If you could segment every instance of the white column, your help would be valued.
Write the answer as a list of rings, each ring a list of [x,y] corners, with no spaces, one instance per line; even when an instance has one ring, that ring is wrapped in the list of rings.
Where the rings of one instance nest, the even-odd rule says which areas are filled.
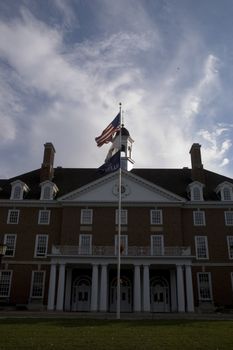
[[[66,274],[66,280],[65,297],[65,311],[70,311],[71,309],[71,295],[72,279],[72,268],[68,268]]]
[[[59,275],[58,286],[57,299],[56,310],[59,311],[63,311],[64,296],[65,284],[65,263],[61,263],[59,267]]]
[[[93,265],[92,270],[92,280],[91,297],[91,311],[97,311],[97,306],[98,288],[98,265]]]
[[[194,303],[193,292],[192,275],[191,265],[185,265],[185,269],[186,283],[186,288],[187,306],[187,311],[190,312],[194,312]]]
[[[134,268],[134,311],[136,312],[140,312],[141,310],[141,286],[140,271],[140,267],[139,265],[135,265]]]
[[[146,312],[150,312],[150,288],[149,271],[149,265],[143,265],[143,311]]]
[[[107,265],[102,265],[101,272],[101,276],[100,293],[100,307],[99,307],[101,312],[106,312],[107,310]]]
[[[178,312],[185,312],[185,304],[184,287],[183,270],[183,269],[182,265],[177,265],[177,290],[178,308]]]
[[[176,312],[177,310],[177,292],[176,275],[176,271],[174,270],[170,270],[170,276],[171,292],[171,310],[172,312]]]
[[[50,272],[49,291],[48,296],[48,302],[47,309],[50,310],[54,310],[55,300],[55,294],[56,276],[56,264],[52,263],[51,265]]]

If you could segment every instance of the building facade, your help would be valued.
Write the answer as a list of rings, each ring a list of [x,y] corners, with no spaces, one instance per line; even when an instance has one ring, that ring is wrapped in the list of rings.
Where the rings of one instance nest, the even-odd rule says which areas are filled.
[[[53,167],[55,150],[51,143],[46,143],[41,168],[10,179],[0,180],[0,243],[7,244],[7,250],[0,267],[0,305],[64,311],[83,312],[115,312],[117,287],[118,180],[118,171],[103,176],[94,169]],[[233,307],[233,179],[211,172],[203,168],[199,144],[193,144],[190,151],[192,168],[174,169],[132,169],[132,140],[127,130],[123,127],[122,132],[122,181],[121,192],[122,200],[121,225],[121,312],[192,312]]]

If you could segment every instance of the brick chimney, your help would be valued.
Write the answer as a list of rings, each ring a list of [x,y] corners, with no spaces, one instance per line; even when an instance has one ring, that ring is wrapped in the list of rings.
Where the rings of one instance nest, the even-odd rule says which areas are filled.
[[[40,182],[42,182],[48,180],[52,181],[52,180],[54,176],[54,170],[53,166],[54,162],[55,149],[52,143],[49,142],[44,144],[44,153],[43,162],[41,166],[40,177]]]
[[[204,184],[205,184],[205,179],[203,165],[201,159],[201,150],[200,152],[201,145],[197,143],[194,143],[191,148],[189,154],[190,152],[191,158],[191,163],[192,167],[191,172],[191,176],[193,181],[198,181]]]

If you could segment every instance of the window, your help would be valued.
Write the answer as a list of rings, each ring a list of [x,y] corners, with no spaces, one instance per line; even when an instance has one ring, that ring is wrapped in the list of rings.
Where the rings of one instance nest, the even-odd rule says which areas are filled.
[[[28,192],[29,190],[28,186],[23,182],[19,180],[17,180],[11,183],[11,194],[10,199],[13,200],[22,200],[23,198],[24,192]]]
[[[92,235],[88,234],[80,234],[79,239],[79,254],[86,255],[91,254],[92,252]]]
[[[58,192],[58,188],[57,187],[53,182],[46,180],[48,181],[45,181],[40,184],[41,188],[41,193],[40,200],[53,200],[54,195]]]
[[[46,271],[32,271],[32,275],[31,292],[31,298],[43,298],[44,290],[45,272]]]
[[[229,259],[233,259],[233,236],[227,236],[227,240],[228,248]]]
[[[35,248],[35,252],[34,256],[37,257],[46,257],[47,251],[48,239],[48,235],[44,234],[40,235],[37,235],[36,237]]]
[[[121,212],[121,225],[127,225],[128,221],[127,215],[128,211],[126,209],[122,209]],[[118,210],[116,210],[115,213],[115,224],[118,225]]]
[[[91,209],[82,209],[81,212],[81,224],[92,224],[93,216],[93,210]]]
[[[207,259],[209,258],[208,253],[208,245],[207,236],[195,236],[195,240],[196,256],[197,259]]]
[[[156,255],[154,256],[163,255],[164,253],[164,239],[163,235],[151,235],[151,255]]]
[[[227,187],[224,187],[222,190],[222,200],[225,201],[231,201],[232,199],[232,192],[231,188]]]
[[[128,253],[128,235],[121,235],[120,238],[121,239],[120,248],[121,255],[127,255]],[[119,254],[118,253],[118,235],[115,235],[115,255]]]
[[[150,223],[153,225],[161,225],[163,224],[162,211],[163,210],[151,210],[150,213]]]
[[[5,256],[9,257],[13,257],[15,254],[16,240],[16,236],[17,238],[16,234],[5,234],[4,239],[4,243],[7,247],[6,251]]]
[[[205,226],[205,213],[206,212],[202,211],[197,210],[199,211],[194,211],[193,214],[193,221],[195,226]]]
[[[193,189],[192,198],[193,196],[192,200],[196,201],[200,201],[202,199],[201,192],[199,187],[195,186]]]
[[[15,186],[13,193],[13,199],[21,199],[21,195],[22,189],[20,185],[16,185],[18,186]]]
[[[40,210],[39,213],[38,224],[48,225],[50,222],[50,210]]]
[[[18,224],[19,218],[19,212],[21,211],[17,210],[13,210],[11,208],[8,212],[8,216],[7,221],[8,224]]]
[[[11,282],[12,272],[13,271],[10,271],[4,270],[0,271],[0,297],[9,297],[10,293]]]
[[[198,288],[199,300],[204,301],[211,301],[212,299],[212,293],[211,280],[211,276],[209,272],[205,273],[200,272],[197,274],[198,284]]]
[[[190,199],[193,201],[203,201],[203,192],[204,184],[200,183],[202,182],[194,181],[188,185],[187,190],[190,195]]]
[[[224,212],[225,218],[225,225],[230,226],[232,226],[233,224],[233,211],[226,211]]]

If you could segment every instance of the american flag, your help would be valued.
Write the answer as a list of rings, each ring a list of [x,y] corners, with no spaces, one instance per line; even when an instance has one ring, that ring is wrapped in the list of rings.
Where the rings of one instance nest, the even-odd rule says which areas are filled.
[[[101,147],[104,143],[108,143],[112,140],[113,134],[119,130],[120,128],[120,111],[118,114],[110,124],[105,128],[100,136],[95,138],[96,142],[98,147]]]

